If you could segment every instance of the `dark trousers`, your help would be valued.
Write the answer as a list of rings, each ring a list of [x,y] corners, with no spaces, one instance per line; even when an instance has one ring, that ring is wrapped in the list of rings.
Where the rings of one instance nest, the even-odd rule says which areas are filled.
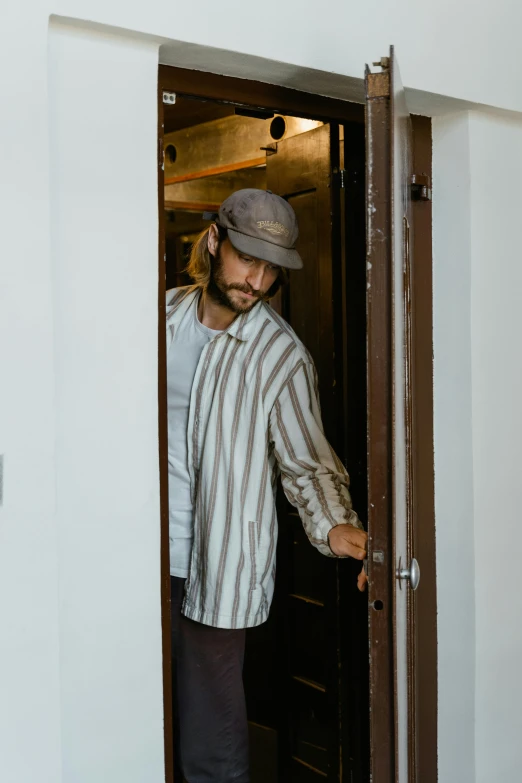
[[[248,731],[242,673],[245,642],[245,630],[232,630],[210,627],[185,618],[181,613],[185,579],[171,577],[171,609],[175,772],[175,783],[218,783],[249,783]]]

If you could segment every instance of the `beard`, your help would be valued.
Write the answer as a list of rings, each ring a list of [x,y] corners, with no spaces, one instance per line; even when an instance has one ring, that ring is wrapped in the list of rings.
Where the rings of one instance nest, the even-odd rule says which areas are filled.
[[[223,268],[219,246],[213,260],[211,270],[210,279],[207,288],[206,293],[215,303],[227,308],[238,315],[249,312],[255,305],[265,297],[265,292],[259,291],[254,289],[246,283],[228,283],[225,278]],[[237,301],[230,296],[230,292],[235,290],[252,295],[254,299],[248,302],[243,302]]]

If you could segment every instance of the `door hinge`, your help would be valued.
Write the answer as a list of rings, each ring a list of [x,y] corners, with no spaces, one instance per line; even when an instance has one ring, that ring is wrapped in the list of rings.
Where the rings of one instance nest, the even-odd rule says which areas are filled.
[[[176,93],[173,92],[163,91],[163,103],[166,104],[172,105],[176,103]]]
[[[413,174],[411,177],[411,192],[412,200],[417,201],[431,201],[432,197],[431,178],[425,174]]]
[[[332,170],[332,180],[333,184],[342,189],[346,188],[347,171],[344,169],[340,169],[336,167]]]
[[[382,57],[379,61],[375,61],[371,64],[376,67],[380,67],[384,70],[385,70],[389,69],[390,65],[390,58],[388,57]]]

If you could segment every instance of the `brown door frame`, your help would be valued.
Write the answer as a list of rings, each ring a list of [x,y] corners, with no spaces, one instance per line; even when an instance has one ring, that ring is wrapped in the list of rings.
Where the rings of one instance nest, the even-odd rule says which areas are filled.
[[[174,783],[174,759],[173,736],[171,638],[170,600],[170,558],[169,535],[168,484],[168,419],[167,396],[166,335],[166,289],[164,183],[164,147],[163,142],[164,130],[163,91],[160,80],[158,86],[158,159],[158,293],[158,422],[160,501],[160,558],[162,643],[164,737],[165,783]]]
[[[408,589],[408,729],[409,743],[408,780],[412,782],[433,783],[437,780],[437,640],[433,442],[433,386],[431,201],[411,199],[412,248],[413,264],[407,251],[404,269],[404,302],[393,304],[392,282],[397,271],[393,269],[393,168],[402,162],[393,160],[395,124],[394,115],[395,85],[387,62],[380,73],[367,72],[366,137],[371,159],[367,163],[368,215],[368,234],[383,240],[368,240],[368,266],[371,271],[368,299],[368,368],[372,405],[368,410],[368,436],[371,538],[370,551],[382,553],[376,568],[370,564],[369,619],[371,643],[371,732],[372,776],[377,783],[394,783],[398,774],[395,740],[397,728],[395,649],[395,567],[393,484],[394,460],[393,426],[394,318],[405,318],[405,360],[410,392],[405,412],[408,513],[407,527],[408,559],[414,555],[419,561],[422,575],[421,588],[415,593]],[[412,173],[432,176],[431,121],[425,117],[411,117]],[[395,64],[392,50],[389,62]]]
[[[165,309],[165,229],[164,220],[163,91],[171,92],[197,98],[343,124],[364,121],[365,106],[267,83],[160,65],[158,83],[158,208],[159,230],[158,329],[158,377],[161,571],[161,594],[164,711],[165,783],[174,783],[171,687],[170,589],[168,518],[168,466]],[[415,251],[419,273],[415,275],[414,288],[418,300],[413,349],[416,357],[418,430],[420,446],[416,458],[420,479],[417,494],[419,510],[423,515],[423,529],[418,553],[424,563],[423,584],[422,613],[418,615],[417,634],[422,643],[418,663],[423,674],[417,691],[420,703],[418,740],[419,748],[420,780],[426,783],[436,780],[437,736],[437,701],[435,545],[433,476],[432,308],[431,270],[432,266],[431,209],[414,210]],[[424,172],[431,174],[431,121],[427,118],[416,118],[414,122],[414,153]]]

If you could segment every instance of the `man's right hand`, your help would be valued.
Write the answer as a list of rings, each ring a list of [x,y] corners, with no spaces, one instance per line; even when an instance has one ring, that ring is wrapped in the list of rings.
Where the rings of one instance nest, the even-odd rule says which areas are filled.
[[[367,539],[368,537],[367,533],[363,530],[356,528],[349,524],[340,524],[330,530],[328,537],[330,548],[334,555],[342,557],[350,556],[358,560],[363,560],[366,556]]]

